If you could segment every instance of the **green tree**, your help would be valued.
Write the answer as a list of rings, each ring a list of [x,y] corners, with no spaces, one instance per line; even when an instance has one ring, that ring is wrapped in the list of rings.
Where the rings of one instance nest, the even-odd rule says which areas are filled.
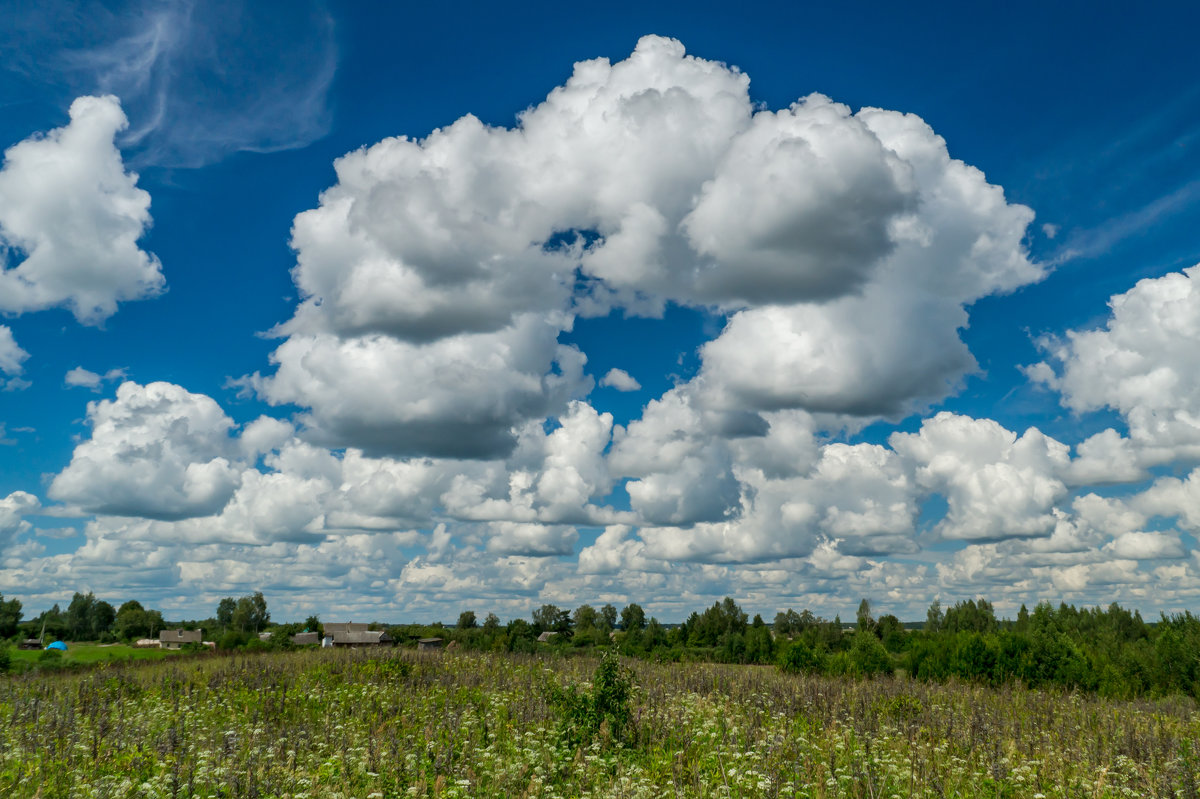
[[[111,634],[115,620],[116,612],[110,602],[99,600],[92,605],[89,616],[89,626],[93,637],[97,638]]]
[[[618,611],[612,604],[608,603],[601,608],[600,613],[603,623],[603,628],[604,632],[609,632],[615,629],[617,625],[619,617]]]
[[[237,599],[230,626],[241,632],[245,632],[252,627],[254,610],[252,602],[250,597],[247,596]]]
[[[668,642],[668,637],[664,628],[656,618],[652,617],[649,621],[642,637],[642,645],[647,651],[651,651],[657,648],[666,646]]]
[[[79,592],[75,592],[66,612],[66,619],[67,635],[74,640],[90,640],[94,637],[90,625],[92,608],[96,601],[94,594],[90,592],[85,595]]]
[[[216,613],[217,622],[224,628],[230,627],[233,623],[233,617],[237,607],[237,601],[232,597],[225,597],[219,601]]]
[[[876,632],[889,652],[898,652],[902,650],[906,642],[907,632],[897,617],[892,614],[885,614],[879,618]]]
[[[570,612],[551,604],[544,604],[538,609],[533,611],[532,616],[535,627],[542,632],[554,632],[565,634],[570,632],[571,622]]]
[[[575,628],[577,633],[588,632],[597,629],[601,626],[602,620],[600,614],[590,604],[584,604],[575,610],[573,618]]]
[[[621,621],[621,629],[627,632],[635,630],[640,631],[644,629],[647,623],[644,610],[637,603],[631,603],[622,610],[620,615]]]
[[[483,624],[483,629],[491,634],[500,627],[500,621],[498,616],[494,612],[489,612]]]
[[[22,603],[16,598],[5,600],[0,593],[0,638],[11,638],[17,634],[22,615]]]
[[[821,650],[815,650],[801,639],[797,639],[786,646],[781,656],[779,666],[782,671],[789,673],[819,673],[823,667],[823,659]]]
[[[853,644],[850,651],[850,664],[852,673],[858,676],[867,676],[871,677],[881,674],[891,674],[893,670],[892,660],[880,641],[872,632],[860,632],[855,634]]]
[[[746,633],[746,651],[745,656],[746,662],[764,664],[771,663],[774,658],[774,643],[770,630],[766,625],[761,616],[756,614],[752,624]]]
[[[866,632],[874,633],[876,629],[876,622],[871,613],[870,601],[864,597],[860,603],[856,616],[857,631],[861,633]]]
[[[114,626],[114,633],[118,638],[130,640],[147,637],[150,633],[150,621],[144,607],[136,600],[129,600],[121,605],[117,611]]]
[[[507,627],[507,651],[531,653],[536,650],[535,641],[537,634],[536,628],[523,619],[518,618],[510,621]]]
[[[474,611],[467,610],[460,613],[456,626],[457,629],[462,630],[475,629],[478,625]]]
[[[774,632],[780,636],[791,636],[802,632],[804,628],[804,624],[800,615],[793,610],[789,608],[786,612],[782,611],[776,614],[773,625]]]
[[[744,645],[744,635],[747,629],[747,616],[730,596],[699,614],[693,614],[687,621],[689,645],[709,647],[721,645],[730,653]],[[729,660],[733,655],[727,654],[724,659]],[[737,636],[738,640],[734,641],[730,636]]]
[[[266,627],[270,621],[270,615],[265,598],[261,591],[257,591],[250,597],[251,605],[251,615],[250,622],[253,628],[256,632],[260,631]]]
[[[937,633],[941,631],[944,619],[944,615],[940,605],[940,601],[935,599],[927,611],[927,618],[924,627],[924,631],[928,633]]]
[[[314,614],[306,618],[304,625],[305,630],[312,632],[323,633],[323,626],[319,618],[319,616]]]

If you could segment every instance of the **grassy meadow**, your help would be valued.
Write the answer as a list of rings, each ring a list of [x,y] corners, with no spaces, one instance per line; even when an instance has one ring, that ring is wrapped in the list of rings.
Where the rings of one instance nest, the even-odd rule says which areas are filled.
[[[0,796],[19,797],[595,797],[1196,797],[1200,765],[1200,717],[1193,699],[1121,702],[1081,694],[915,682],[901,677],[859,681],[787,674],[770,667],[625,662],[602,675],[596,659],[446,652],[433,654],[399,650],[313,651],[177,658],[157,663],[110,663],[82,672],[17,674],[0,682]]]
[[[91,664],[131,660],[160,660],[180,654],[176,651],[153,648],[137,648],[123,644],[68,643],[68,650],[56,656],[51,656],[56,664],[67,666],[75,664]],[[11,648],[9,654],[14,669],[18,671],[45,662],[44,650],[22,650]]]

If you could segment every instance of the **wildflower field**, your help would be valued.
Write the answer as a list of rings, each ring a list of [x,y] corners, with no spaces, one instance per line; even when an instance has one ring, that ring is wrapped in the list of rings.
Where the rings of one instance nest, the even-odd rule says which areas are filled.
[[[108,664],[83,673],[20,674],[0,681],[0,795],[8,797],[567,797],[1196,797],[1200,717],[1193,699],[1119,702],[1077,694],[916,682],[901,677],[862,681],[786,674],[770,667],[685,664],[448,652],[432,655],[397,649],[382,651],[312,651],[180,658],[156,663]]]

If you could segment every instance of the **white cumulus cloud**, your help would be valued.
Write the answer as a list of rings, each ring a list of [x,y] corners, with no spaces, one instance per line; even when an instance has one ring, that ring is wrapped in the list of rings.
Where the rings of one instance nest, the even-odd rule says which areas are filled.
[[[1068,494],[1062,476],[1069,464],[1068,448],[1032,427],[1019,437],[996,422],[943,412],[923,422],[919,433],[893,433],[889,441],[895,451],[916,465],[916,480],[927,489],[944,495],[949,509],[937,529],[943,537],[954,539],[1003,539],[1013,537],[1050,535],[1056,523],[1051,509]]]
[[[618,368],[612,368],[603,376],[599,382],[600,387],[611,387],[622,392],[629,392],[641,390],[641,384],[627,372]]]
[[[158,259],[140,249],[137,243],[150,223],[150,194],[137,187],[137,176],[126,171],[112,138],[128,124],[117,99],[111,96],[78,98],[71,104],[69,125],[28,139],[7,149],[0,175],[0,243],[4,244],[0,269],[0,311],[19,313],[60,306],[68,308],[82,324],[98,324],[115,312],[118,302],[155,296],[165,285]]]
[[[1079,412],[1110,408],[1119,412],[1129,427],[1129,443],[1124,445],[1110,432],[1103,441],[1104,450],[1122,449],[1116,477],[1128,475],[1137,467],[1169,461],[1179,457],[1200,458],[1200,264],[1179,272],[1139,281],[1132,289],[1109,299],[1111,314],[1103,329],[1068,331],[1063,338],[1045,338],[1041,344],[1051,360],[1030,367],[1026,374],[1060,393],[1064,406]],[[1100,447],[1101,438],[1093,446]]]
[[[0,372],[9,375],[19,375],[23,370],[23,363],[28,357],[28,353],[17,344],[10,328],[0,324]]]
[[[190,393],[174,384],[158,382],[144,386],[128,381],[118,388],[115,399],[88,403],[88,415],[92,435],[76,447],[69,465],[51,483],[48,496],[95,513],[168,519],[207,515],[223,509],[240,481],[240,472],[233,464],[234,451],[229,434],[234,423],[209,396]]]

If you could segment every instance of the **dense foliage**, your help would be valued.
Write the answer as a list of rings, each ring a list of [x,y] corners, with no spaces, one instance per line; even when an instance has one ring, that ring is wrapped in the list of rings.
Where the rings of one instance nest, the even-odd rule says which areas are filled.
[[[1014,621],[999,621],[987,600],[967,600],[944,610],[935,601],[922,629],[908,629],[892,614],[875,619],[864,599],[853,625],[823,619],[809,612],[781,611],[770,627],[757,615],[751,622],[733,599],[728,598],[668,629],[635,605],[605,615],[585,604],[573,614],[548,604],[534,612],[532,622],[517,618],[503,627],[493,615],[483,626],[398,626],[390,628],[392,637],[401,644],[428,637],[442,637],[468,649],[525,653],[586,651],[613,641],[624,655],[661,661],[777,665],[786,672],[840,676],[868,677],[903,672],[920,680],[942,682],[955,678],[1000,686],[1014,681],[1033,688],[1051,686],[1097,692],[1113,699],[1181,693],[1200,699],[1200,619],[1189,613],[1164,617],[1154,624],[1114,604],[1107,609],[1039,604],[1031,613],[1023,608]],[[543,632],[555,633],[547,642],[537,642]]]

